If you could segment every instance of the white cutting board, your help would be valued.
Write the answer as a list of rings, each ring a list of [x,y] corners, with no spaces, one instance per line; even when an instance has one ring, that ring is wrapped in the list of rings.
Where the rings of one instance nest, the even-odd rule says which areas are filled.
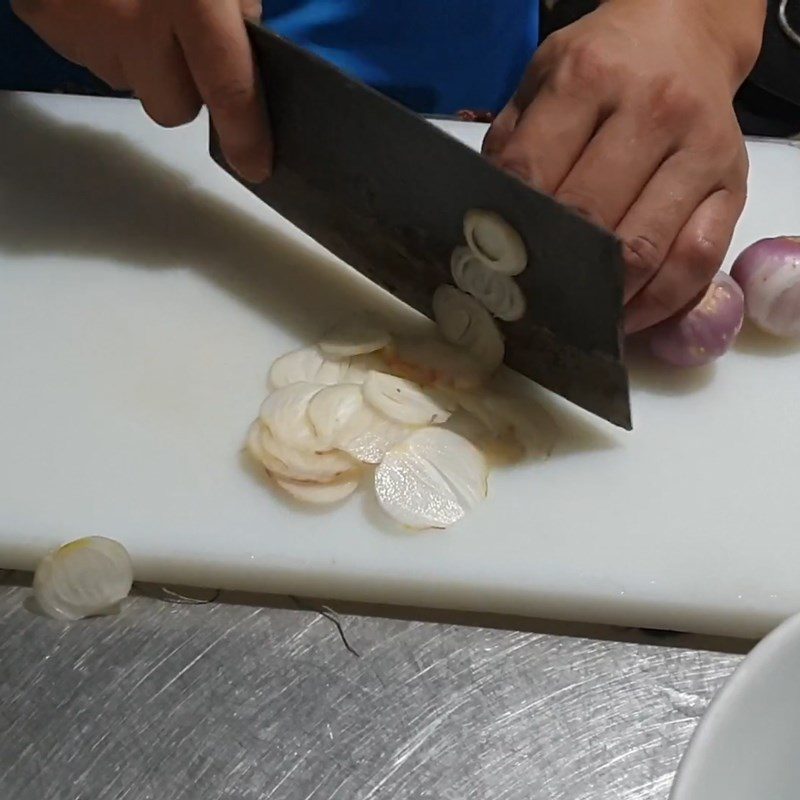
[[[800,607],[800,418],[800,349],[747,336],[738,350],[707,371],[677,373],[646,365],[633,370],[635,431],[627,434],[557,401],[565,433],[553,459],[492,474],[490,500],[449,531],[409,534],[387,526],[365,494],[332,511],[308,512],[288,503],[268,488],[240,454],[243,435],[265,392],[265,374],[272,358],[319,335],[327,324],[365,306],[386,314],[397,325],[418,323],[415,316],[283,222],[214,166],[206,156],[206,119],[174,132],[152,126],[133,101],[0,95],[0,567],[30,569],[51,546],[87,534],[104,534],[122,541],[134,557],[137,579],[303,595],[498,612],[738,635],[760,634]],[[800,151],[786,144],[751,142],[751,198],[734,240],[733,252],[759,237],[800,231]],[[449,129],[478,146],[483,127],[452,123]]]

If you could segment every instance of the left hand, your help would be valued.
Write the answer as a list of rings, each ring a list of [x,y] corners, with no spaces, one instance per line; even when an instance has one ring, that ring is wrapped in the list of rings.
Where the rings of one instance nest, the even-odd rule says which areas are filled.
[[[484,152],[493,162],[617,234],[624,244],[626,331],[630,333],[649,327],[689,306],[705,289],[723,260],[746,198],[747,156],[731,98],[757,58],[764,18],[764,0],[607,0],[599,9],[548,38],[535,55],[514,97],[496,118],[484,142]]]

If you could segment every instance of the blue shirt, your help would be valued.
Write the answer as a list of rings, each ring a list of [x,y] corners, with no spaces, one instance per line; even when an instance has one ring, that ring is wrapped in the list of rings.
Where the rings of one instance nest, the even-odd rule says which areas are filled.
[[[512,94],[538,41],[538,0],[263,0],[265,23],[275,31],[336,64],[340,68],[421,113],[451,113],[463,108],[498,110]],[[12,14],[7,0],[0,0],[0,88],[42,90],[96,91],[103,85],[86,71],[60,58]]]
[[[513,93],[538,42],[538,0],[264,0],[265,15],[272,29],[334,63],[347,72],[420,112],[451,113],[463,108],[499,110]]]

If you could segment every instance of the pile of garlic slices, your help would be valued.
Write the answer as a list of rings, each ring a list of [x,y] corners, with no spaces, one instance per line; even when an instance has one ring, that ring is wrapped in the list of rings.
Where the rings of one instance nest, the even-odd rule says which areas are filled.
[[[352,319],[334,328],[316,345],[288,353],[275,360],[269,374],[270,391],[248,433],[247,448],[279,488],[303,503],[334,504],[350,496],[369,475],[383,511],[402,525],[413,529],[444,528],[458,521],[487,494],[489,463],[510,463],[528,456],[546,457],[555,445],[556,427],[541,407],[487,386],[503,357],[503,339],[481,302],[453,287],[442,287],[433,302],[438,307],[437,319],[444,338],[398,339],[368,319]],[[493,222],[475,229],[472,240],[507,270],[524,268],[524,246],[509,263],[504,241],[517,248],[518,236]],[[515,299],[491,288],[483,295],[505,313],[514,312]],[[457,310],[464,307],[459,298],[454,312],[446,304],[449,290],[467,298],[465,318]]]

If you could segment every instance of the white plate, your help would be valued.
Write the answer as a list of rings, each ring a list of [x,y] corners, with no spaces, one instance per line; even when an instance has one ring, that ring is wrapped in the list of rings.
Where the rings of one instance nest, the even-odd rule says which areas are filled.
[[[796,615],[779,627],[753,649],[715,699],[697,729],[679,768],[669,800],[796,800],[800,795],[800,615]]]

